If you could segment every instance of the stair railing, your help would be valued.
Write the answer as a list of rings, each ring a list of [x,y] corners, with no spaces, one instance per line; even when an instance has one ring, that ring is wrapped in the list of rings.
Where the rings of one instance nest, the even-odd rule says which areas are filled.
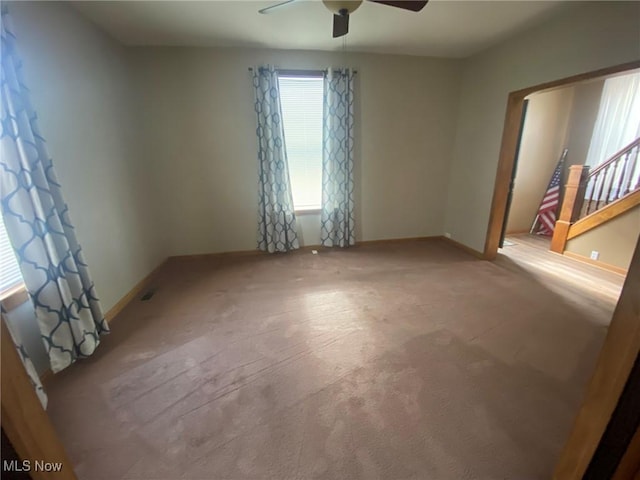
[[[601,209],[613,202],[622,198],[640,188],[640,163],[638,159],[640,148],[640,137],[622,149],[607,160],[592,170],[588,166],[576,165],[570,166],[560,213],[556,222],[550,248],[554,252],[563,253],[568,239],[578,233],[572,225],[577,222]]]
[[[594,212],[640,187],[640,164],[638,160],[638,153],[640,149],[640,138],[638,138],[612,156],[608,160],[591,170],[587,178],[585,202],[579,218],[584,217]]]

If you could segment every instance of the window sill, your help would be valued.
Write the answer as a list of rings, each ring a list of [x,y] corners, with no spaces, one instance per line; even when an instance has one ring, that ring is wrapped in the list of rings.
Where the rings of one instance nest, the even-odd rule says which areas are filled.
[[[2,306],[5,311],[9,312],[21,305],[29,299],[29,295],[24,284],[22,283],[15,286],[0,292],[0,302]]]
[[[302,207],[304,208],[295,209],[295,211],[294,211],[296,215],[305,215],[320,214],[321,212],[321,208],[319,207],[314,207],[306,208]]]

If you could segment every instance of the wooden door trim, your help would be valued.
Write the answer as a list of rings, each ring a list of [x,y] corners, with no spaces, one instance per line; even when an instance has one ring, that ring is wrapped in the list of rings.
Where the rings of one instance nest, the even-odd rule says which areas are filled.
[[[33,480],[77,480],[70,460],[35,392],[9,333],[3,317],[0,321],[1,361],[0,365],[1,389],[2,394],[0,399],[2,428],[22,461],[30,461],[31,468],[29,474]],[[58,472],[38,470],[35,466],[35,461],[54,462],[62,463],[62,469]]]
[[[625,454],[619,464],[615,473],[612,478],[612,480],[627,480],[633,478],[640,478],[640,428],[638,428],[629,445]]]
[[[571,432],[558,461],[553,478],[559,480],[581,480],[589,466],[618,405],[637,358],[640,353],[640,289],[640,239],[639,237],[620,297],[613,315],[612,320],[584,399],[576,418]],[[632,444],[626,448],[633,448]]]
[[[496,258],[505,211],[510,179],[514,165],[514,158],[517,146],[524,98],[533,93],[552,90],[588,80],[640,68],[640,60],[576,75],[511,92],[508,97],[502,140],[497,169],[488,227],[486,235],[483,255],[485,259],[491,260]]]

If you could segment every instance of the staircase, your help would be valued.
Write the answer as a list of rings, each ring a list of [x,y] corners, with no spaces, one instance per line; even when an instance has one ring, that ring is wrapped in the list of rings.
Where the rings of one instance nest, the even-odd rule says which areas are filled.
[[[638,158],[640,149],[640,138],[638,138],[591,171],[589,166],[576,165],[570,167],[560,214],[555,227],[550,249],[558,253],[564,252],[567,241],[580,235],[640,205],[640,162]]]

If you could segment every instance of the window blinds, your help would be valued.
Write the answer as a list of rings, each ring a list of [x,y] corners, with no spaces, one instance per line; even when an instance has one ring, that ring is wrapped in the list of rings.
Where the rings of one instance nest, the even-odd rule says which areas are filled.
[[[323,77],[305,77],[280,75],[279,82],[285,139],[294,206],[296,210],[317,209],[321,207],[322,175],[322,137],[323,115]]]
[[[2,218],[0,216],[0,293],[12,287],[22,283],[22,276],[12,247],[7,234]]]

